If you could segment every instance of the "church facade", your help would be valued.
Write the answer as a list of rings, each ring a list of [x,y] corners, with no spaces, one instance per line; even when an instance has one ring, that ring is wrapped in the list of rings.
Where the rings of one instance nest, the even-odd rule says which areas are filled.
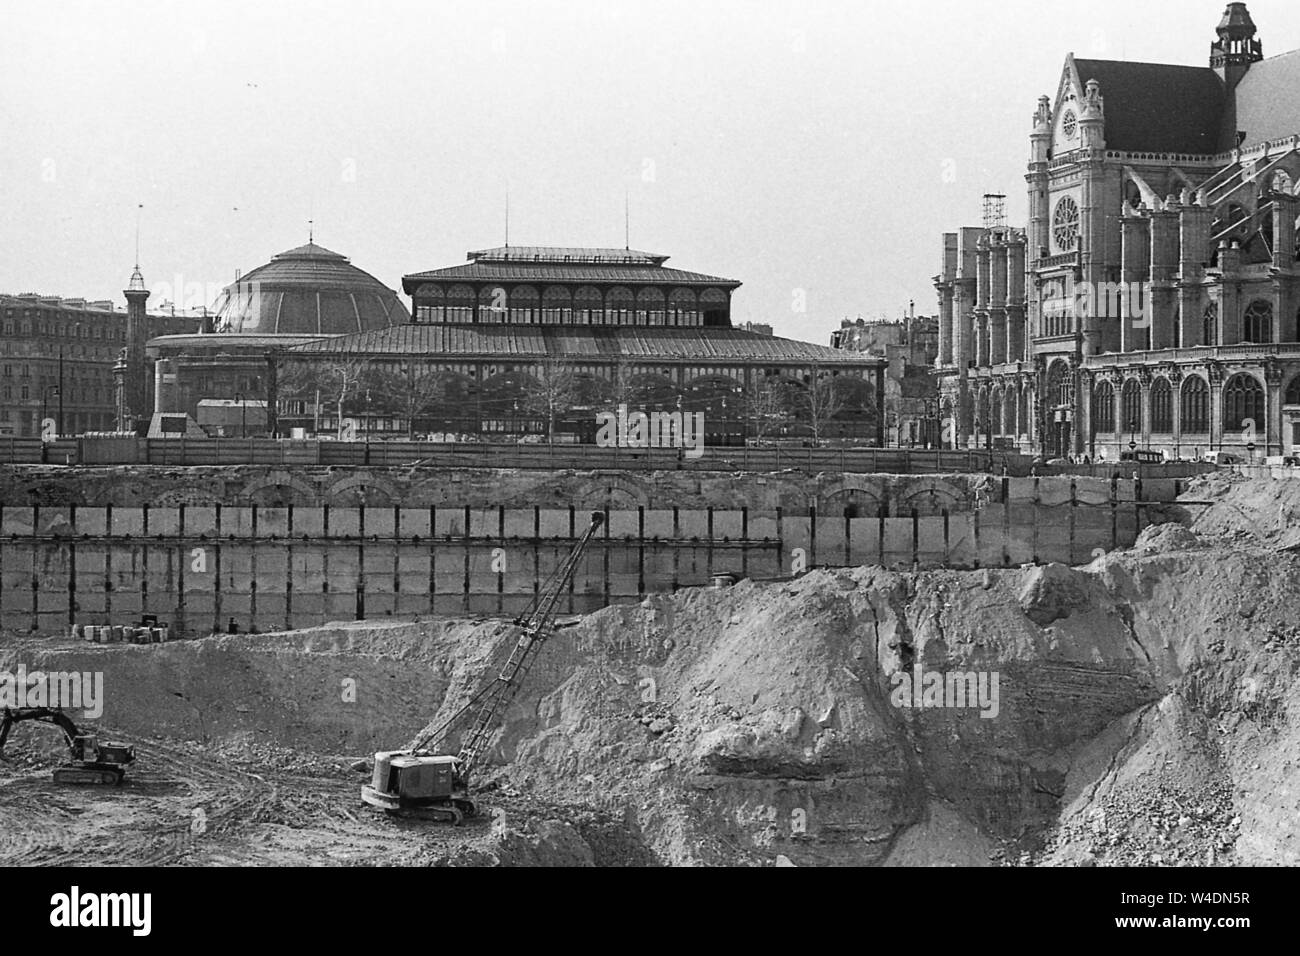
[[[1294,454],[1300,446],[1300,263],[1297,258],[1297,218],[1300,208],[1300,50],[1265,60],[1255,25],[1244,3],[1231,3],[1223,16],[1205,68],[1066,58],[1054,97],[1041,97],[1033,117],[1028,172],[1029,222],[1022,230],[988,223],[944,236],[942,271],[935,279],[940,308],[940,353],[937,365],[949,443],[965,447],[1001,446],[1052,457],[1073,456],[1117,460],[1125,451],[1150,450],[1176,460],[1225,451],[1246,460]]]

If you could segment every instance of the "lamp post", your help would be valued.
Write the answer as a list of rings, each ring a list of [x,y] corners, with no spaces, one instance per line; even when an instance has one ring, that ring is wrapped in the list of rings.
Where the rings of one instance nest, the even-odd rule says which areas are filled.
[[[59,385],[48,385],[43,388],[42,395],[41,430],[43,431],[45,422],[47,415],[47,410],[49,393],[53,390],[57,393],[61,391]]]
[[[929,398],[924,401],[925,423],[925,433],[922,439],[927,446],[934,444],[934,435],[938,428],[932,428],[932,423],[934,423],[938,416],[938,403],[936,399]]]
[[[60,341],[58,360],[58,433],[60,438],[64,433],[64,343]],[[73,337],[79,337],[79,332],[82,322],[75,322],[73,326]]]

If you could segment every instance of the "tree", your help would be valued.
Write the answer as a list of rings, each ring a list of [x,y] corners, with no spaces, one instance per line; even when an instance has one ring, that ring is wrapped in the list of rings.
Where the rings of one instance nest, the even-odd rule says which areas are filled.
[[[364,362],[356,359],[341,359],[321,364],[314,362],[294,363],[288,366],[279,380],[279,390],[281,397],[311,401],[314,408],[314,431],[319,433],[321,405],[328,400],[334,404],[338,421],[337,430],[339,439],[343,434],[343,421],[347,400],[355,394],[359,382],[366,367]]]
[[[571,364],[555,357],[548,357],[539,364],[533,377],[525,386],[524,406],[527,411],[546,420],[548,439],[553,441],[556,421],[560,413],[572,407],[576,402],[579,389],[578,376]]]
[[[455,377],[445,369],[418,368],[412,365],[402,368],[391,365],[366,368],[356,386],[356,406],[372,415],[392,416],[406,421],[408,439],[415,437],[415,424],[418,419],[445,398],[448,383]]]
[[[779,430],[790,418],[790,405],[789,384],[779,379],[762,378],[756,372],[745,395],[746,411],[753,437],[762,438],[769,433]]]
[[[830,372],[813,365],[807,386],[802,395],[801,411],[806,417],[812,432],[814,441],[820,442],[824,434],[834,419],[843,409],[843,399],[835,377]]]

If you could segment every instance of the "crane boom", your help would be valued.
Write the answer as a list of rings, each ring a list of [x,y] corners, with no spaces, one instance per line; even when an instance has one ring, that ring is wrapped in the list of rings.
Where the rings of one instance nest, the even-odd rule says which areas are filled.
[[[480,756],[499,716],[518,692],[541,647],[553,631],[559,598],[571,580],[588,545],[604,522],[603,512],[592,512],[590,523],[570,552],[539,590],[528,610],[513,622],[521,631],[509,657],[497,675],[467,704],[447,721],[418,740],[412,752],[421,752],[434,740],[442,737],[469,712],[475,713],[469,730],[463,738],[457,758],[459,776],[467,777]]]
[[[407,750],[376,753],[371,783],[361,788],[361,801],[390,813],[417,810],[433,814],[435,818],[456,823],[478,812],[470,787],[470,775],[501,715],[517,693],[543,644],[554,631],[556,610],[561,593],[569,586],[582,556],[605,519],[602,512],[592,512],[589,525],[569,553],[540,588],[528,610],[513,622],[520,631],[504,665],[463,707],[436,728],[424,734]],[[442,743],[454,728],[463,726],[467,718],[471,718],[455,756],[429,749],[434,742]]]

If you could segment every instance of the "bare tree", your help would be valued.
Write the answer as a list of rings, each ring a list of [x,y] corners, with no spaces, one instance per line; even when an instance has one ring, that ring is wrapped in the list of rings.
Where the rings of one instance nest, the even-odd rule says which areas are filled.
[[[812,431],[814,441],[820,443],[823,434],[834,419],[844,408],[843,398],[834,376],[828,371],[817,366],[813,366],[808,384],[802,396],[802,410]]]
[[[318,433],[320,429],[320,412],[323,403],[332,402],[336,410],[338,419],[338,437],[342,437],[345,406],[349,399],[353,397],[366,366],[364,361],[341,359],[324,363],[308,362],[290,364],[279,378],[278,387],[280,397],[299,399],[312,404],[314,409],[314,431]]]
[[[779,380],[762,378],[756,374],[745,394],[746,414],[751,424],[753,437],[762,438],[769,433],[778,429],[789,420],[789,385]]]
[[[546,419],[548,440],[553,441],[556,422],[559,414],[575,404],[579,389],[578,376],[572,364],[554,357],[547,357],[537,367],[532,380],[525,388],[525,407],[530,413]]]
[[[372,395],[379,398],[384,407],[406,421],[408,438],[414,438],[416,420],[436,407],[446,399],[447,387],[454,377],[450,371],[442,369],[420,368],[409,364],[404,370],[393,368],[379,370],[372,376],[368,376],[365,384],[370,388]]]

